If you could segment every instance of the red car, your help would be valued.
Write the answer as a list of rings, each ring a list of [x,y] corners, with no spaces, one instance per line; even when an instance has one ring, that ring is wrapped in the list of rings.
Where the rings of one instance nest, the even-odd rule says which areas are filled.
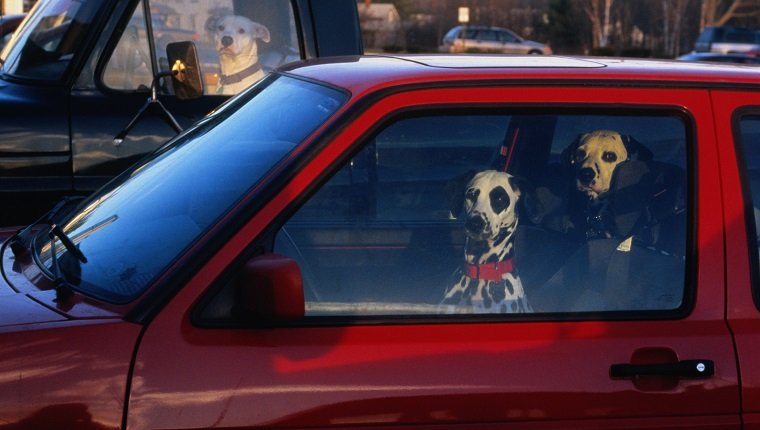
[[[754,68],[652,61],[521,56],[379,56],[307,61],[285,67],[230,101],[84,201],[64,200],[34,226],[7,232],[2,251],[3,286],[0,303],[0,428],[390,428],[712,428],[760,429],[760,302],[757,227],[760,217],[760,76]]]

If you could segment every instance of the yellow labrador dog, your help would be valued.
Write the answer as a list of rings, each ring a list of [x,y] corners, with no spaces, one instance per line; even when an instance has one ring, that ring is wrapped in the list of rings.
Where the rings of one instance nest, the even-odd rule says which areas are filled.
[[[564,150],[562,158],[568,162],[571,168],[574,193],[569,194],[568,206],[569,212],[569,222],[561,229],[585,234],[586,239],[603,237],[610,238],[620,233],[612,206],[613,195],[618,193],[623,183],[629,195],[632,191],[631,181],[637,181],[641,179],[635,172],[642,169],[628,169],[622,180],[618,177],[624,163],[631,161],[645,162],[653,159],[653,152],[630,136],[611,130],[600,129],[583,134]],[[631,196],[623,197],[617,196],[617,204],[621,203],[623,199],[630,199]],[[579,200],[575,195],[582,196]]]
[[[581,137],[577,147],[574,152],[572,162],[575,167],[577,189],[585,193],[591,199],[596,199],[601,195],[609,191],[614,169],[621,163],[629,159],[628,149],[619,132],[606,130],[598,130],[586,134]]]
[[[236,94],[264,77],[264,72],[259,61],[257,41],[270,42],[270,32],[266,26],[239,15],[228,15],[220,18],[216,23],[215,32],[215,42],[220,58],[221,75],[217,92],[221,94]]]

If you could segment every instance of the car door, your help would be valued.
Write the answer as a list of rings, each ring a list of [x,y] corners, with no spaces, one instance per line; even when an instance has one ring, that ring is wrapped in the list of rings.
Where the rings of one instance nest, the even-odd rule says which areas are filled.
[[[387,94],[323,143],[329,149],[316,153],[249,222],[200,268],[147,326],[135,358],[128,409],[130,428],[173,428],[265,426],[294,428],[350,426],[356,428],[441,425],[462,428],[739,428],[739,390],[733,343],[725,321],[722,214],[715,135],[707,92],[697,90],[536,86],[420,89]],[[502,279],[519,277],[533,313],[483,313],[470,300],[440,307],[448,288],[460,281],[470,238],[461,200],[475,199],[473,174],[486,169],[504,180],[495,185],[477,183],[480,191],[502,202],[484,206],[496,215],[520,204],[517,232],[508,237],[515,255]],[[287,323],[258,324],[235,313],[237,276],[247,260],[260,253],[285,255],[299,264],[305,285],[306,317]],[[579,190],[571,170],[581,157],[578,148],[595,132],[632,143],[609,189],[621,196],[609,202],[608,234],[595,222],[580,228],[575,206],[564,204]]]
[[[728,302],[728,320],[735,337],[742,382],[742,409],[745,429],[760,429],[760,411],[758,403],[760,376],[755,365],[757,354],[758,335],[757,330],[760,313],[758,306],[758,282],[760,264],[758,260],[758,220],[760,216],[760,188],[758,164],[760,160],[760,128],[760,109],[752,94],[736,91],[716,91],[713,96],[719,135],[726,137],[722,142],[720,157],[721,161],[724,200],[733,204],[725,205]]]

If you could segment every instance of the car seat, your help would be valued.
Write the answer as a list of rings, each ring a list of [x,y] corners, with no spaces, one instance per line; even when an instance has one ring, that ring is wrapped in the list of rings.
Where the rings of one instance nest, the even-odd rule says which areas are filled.
[[[582,242],[571,253],[559,269],[529,297],[534,309],[545,312],[591,312],[617,310],[666,309],[678,308],[682,300],[685,274],[686,220],[685,173],[679,167],[652,161],[631,160],[619,165],[615,172],[605,207],[607,222],[612,232],[612,237],[599,237]]]

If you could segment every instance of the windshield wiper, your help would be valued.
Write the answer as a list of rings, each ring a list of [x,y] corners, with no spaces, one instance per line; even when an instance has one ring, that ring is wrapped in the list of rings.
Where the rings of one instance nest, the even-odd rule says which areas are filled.
[[[49,233],[49,237],[51,241],[51,269],[53,273],[53,280],[56,293],[56,297],[55,301],[60,303],[68,300],[73,294],[73,290],[71,286],[65,278],[60,268],[56,251],[55,238],[59,236],[53,231],[58,227],[54,226]],[[67,241],[71,243],[70,239],[62,232],[60,232]],[[64,245],[68,248],[65,244],[64,240],[59,237]]]
[[[51,246],[53,246],[56,238],[58,238],[67,250],[79,259],[82,263],[86,263],[87,259],[81,251],[57,224],[59,218],[63,213],[65,208],[69,208],[72,203],[80,201],[84,198],[76,196],[74,197],[65,197],[58,202],[53,208],[33,223],[15,233],[9,241],[12,252],[17,257],[28,250],[26,244],[30,244],[32,235],[35,227],[41,224],[44,224],[50,227],[49,233],[51,236]]]
[[[87,259],[82,252],[74,243],[64,231],[56,224],[50,224],[51,229],[49,235],[51,239],[51,247],[54,246],[55,238],[58,238],[67,250],[75,256],[79,261],[83,263],[87,263]]]
[[[65,213],[64,209],[70,208],[72,203],[83,200],[83,197],[76,196],[74,197],[65,197],[58,202],[51,210],[34,222],[26,227],[17,231],[10,240],[10,246],[13,253],[17,258],[22,254],[28,251],[25,243],[29,244],[29,251],[31,247],[31,237],[36,226],[42,224],[49,226],[48,236],[50,240],[51,251],[51,267],[56,294],[56,302],[62,302],[68,300],[73,294],[73,290],[65,278],[60,268],[55,243],[56,239],[60,240],[64,247],[80,261],[85,264],[88,261],[82,252],[58,225],[58,219]]]

